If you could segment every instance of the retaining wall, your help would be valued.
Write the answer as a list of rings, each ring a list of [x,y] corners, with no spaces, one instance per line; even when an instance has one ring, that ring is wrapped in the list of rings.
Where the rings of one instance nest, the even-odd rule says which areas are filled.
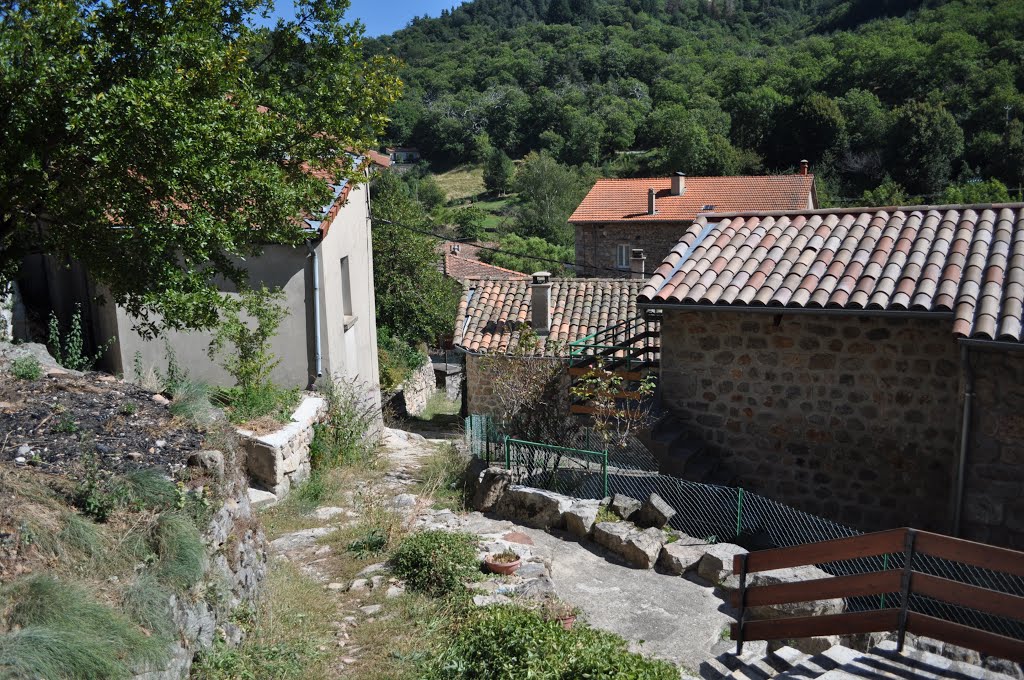
[[[314,433],[314,425],[320,422],[326,413],[326,401],[322,397],[306,395],[293,413],[290,422],[275,432],[259,435],[247,430],[238,430],[246,456],[247,473],[255,485],[275,495],[279,500],[288,493],[291,487],[307,479],[311,473],[309,452]]]

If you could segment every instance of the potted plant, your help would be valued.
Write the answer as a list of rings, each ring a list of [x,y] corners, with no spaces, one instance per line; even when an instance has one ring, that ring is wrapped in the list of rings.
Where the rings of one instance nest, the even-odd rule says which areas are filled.
[[[515,573],[521,565],[521,557],[509,547],[501,552],[489,555],[485,559],[485,565],[488,571],[495,574],[510,575]]]
[[[541,614],[546,621],[558,621],[565,630],[571,630],[579,613],[578,609],[570,604],[556,598],[547,598],[542,601],[540,610]]]

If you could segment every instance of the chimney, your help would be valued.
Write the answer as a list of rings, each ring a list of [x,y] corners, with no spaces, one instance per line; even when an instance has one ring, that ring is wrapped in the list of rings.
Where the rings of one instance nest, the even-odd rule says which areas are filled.
[[[671,195],[676,196],[682,195],[685,191],[685,173],[677,171],[671,179]]]
[[[529,286],[531,290],[531,324],[535,332],[539,335],[548,333],[550,328],[551,316],[550,312],[551,294],[550,272],[542,271],[532,274],[532,282]]]
[[[649,188],[648,195],[648,215],[656,215],[655,192],[655,188]]]
[[[451,244],[450,251],[453,254],[459,254],[461,249],[461,248],[460,244],[454,243],[455,244]]]
[[[799,175],[807,175],[808,173],[809,164],[808,160],[804,159],[800,161],[800,168]]]
[[[630,265],[631,278],[638,279],[646,279],[645,268],[646,259],[644,251],[641,249],[636,248],[631,250]]]

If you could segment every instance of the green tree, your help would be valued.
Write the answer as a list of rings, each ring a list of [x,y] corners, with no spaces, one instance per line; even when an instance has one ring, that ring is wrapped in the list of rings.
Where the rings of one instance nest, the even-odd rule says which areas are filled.
[[[373,247],[376,311],[378,325],[389,330],[414,347],[423,342],[432,342],[452,332],[458,299],[457,285],[438,270],[437,240],[416,232],[430,230],[431,224],[421,205],[409,196],[400,178],[389,172],[377,177],[373,188],[374,204]]]
[[[432,211],[444,205],[447,200],[446,194],[436,179],[431,175],[426,175],[417,179],[413,185],[415,189],[417,199],[428,211]]]
[[[515,173],[515,166],[511,159],[501,149],[493,148],[487,153],[483,176],[484,184],[487,190],[500,196],[508,192],[511,187]]]
[[[964,152],[964,134],[952,115],[944,107],[924,102],[911,102],[897,109],[890,137],[890,167],[897,179],[901,180],[910,191],[924,194],[939,192],[948,182],[954,165]]]
[[[521,235],[538,237],[563,246],[572,244],[573,234],[567,220],[589,189],[591,184],[590,179],[579,172],[561,165],[545,152],[532,152],[526,156],[516,175],[515,187],[519,194],[515,214],[517,230]]]
[[[490,251],[481,251],[481,258],[487,262],[508,269],[528,274],[538,271],[548,271],[557,277],[565,277],[574,275],[574,269],[571,265],[575,257],[573,248],[554,244],[537,237],[524,238],[515,234],[509,234],[502,238],[498,252]]]
[[[887,176],[884,181],[877,187],[873,190],[867,190],[862,194],[861,204],[865,206],[891,206],[906,205],[908,198],[906,191],[903,187]]]
[[[984,181],[967,182],[948,186],[944,191],[941,203],[950,204],[976,204],[1009,202],[1011,199],[1007,186],[995,178]]]
[[[139,319],[139,330],[153,334],[161,328],[208,327],[217,322],[217,279],[243,280],[237,258],[256,254],[267,243],[296,243],[305,238],[296,226],[296,216],[316,213],[331,196],[323,177],[358,181],[361,175],[341,149],[371,147],[386,125],[385,114],[401,87],[392,58],[364,58],[360,27],[341,23],[348,0],[299,0],[295,20],[280,21],[271,29],[252,28],[258,5],[254,2],[169,0],[159,3],[1,0],[0,5],[0,227],[0,276],[9,276],[27,253],[44,253],[81,262],[114,300]]]

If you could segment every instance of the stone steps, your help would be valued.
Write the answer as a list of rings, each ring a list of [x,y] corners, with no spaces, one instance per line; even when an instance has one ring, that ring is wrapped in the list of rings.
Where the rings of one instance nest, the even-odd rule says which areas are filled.
[[[928,652],[908,647],[901,653],[896,653],[894,642],[884,642],[869,652],[861,652],[838,644],[819,654],[810,655],[789,647],[784,647],[760,657],[755,654],[739,657],[727,653],[701,664],[700,675],[704,680],[841,680],[869,678],[891,680],[935,680],[953,678],[960,680],[1011,680],[1010,676],[1002,675],[973,664],[953,660]]]

